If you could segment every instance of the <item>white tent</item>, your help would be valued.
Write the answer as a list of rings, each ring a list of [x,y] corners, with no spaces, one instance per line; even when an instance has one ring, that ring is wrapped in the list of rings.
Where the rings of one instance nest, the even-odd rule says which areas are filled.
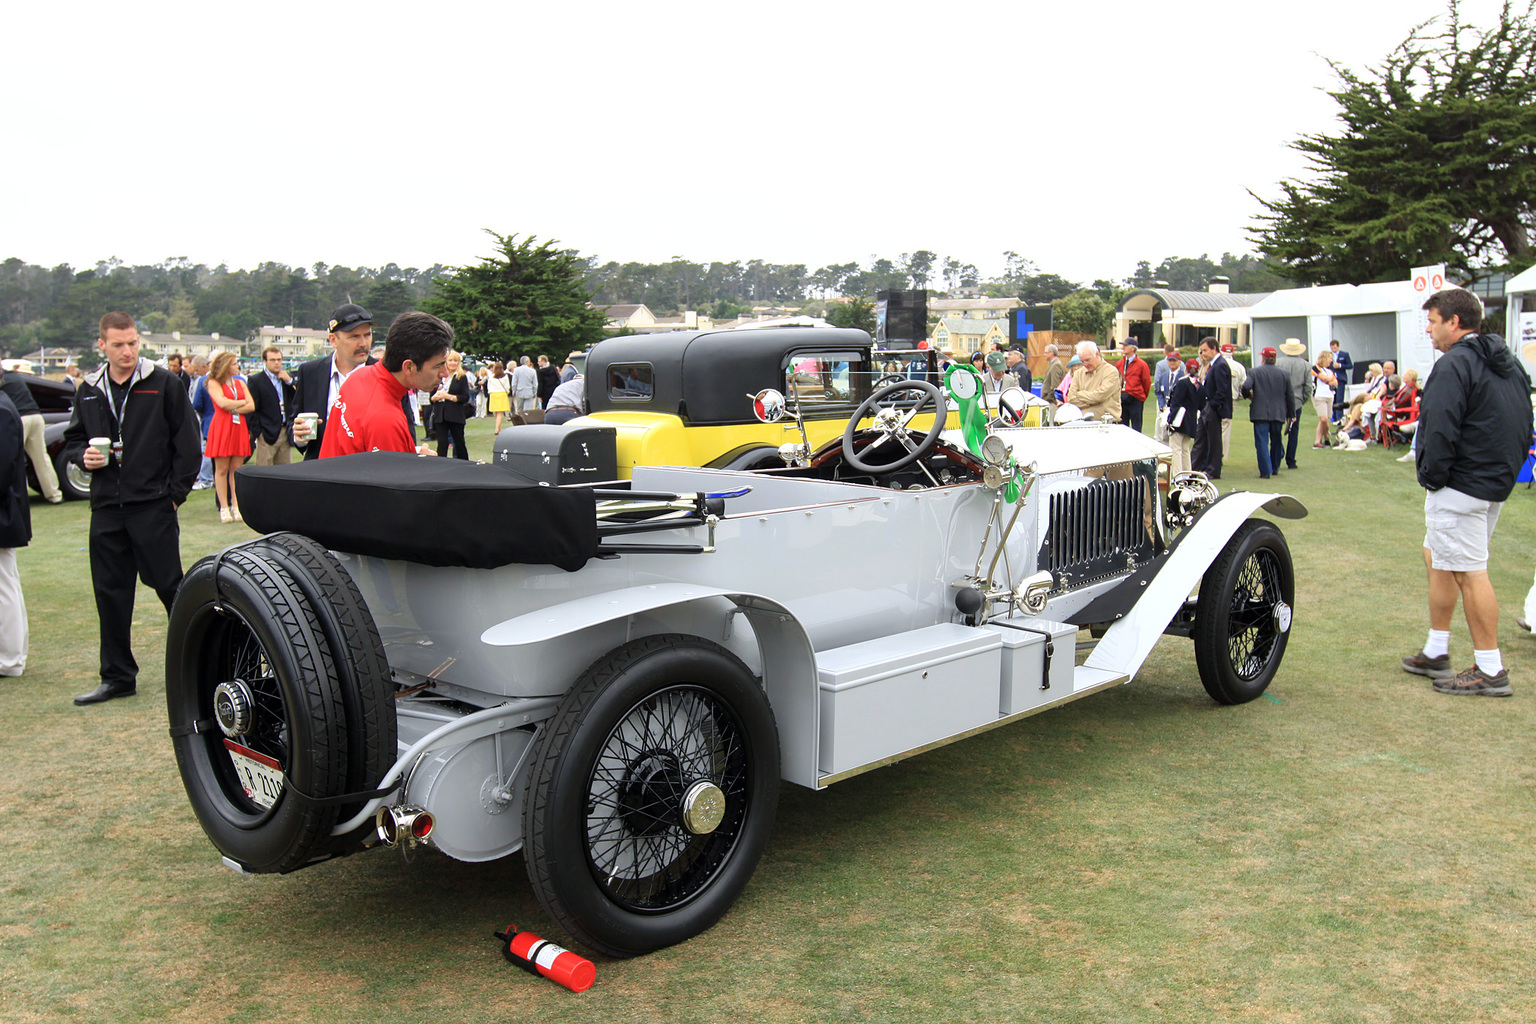
[[[1536,267],[1532,267],[1510,278],[1505,285],[1506,305],[1506,335],[1511,346],[1524,361],[1528,373],[1536,377],[1536,361],[1526,356],[1527,346],[1536,346]]]
[[[1394,360],[1399,371],[1412,367],[1426,376],[1435,356],[1422,325],[1420,308],[1425,296],[1408,281],[1360,285],[1338,285],[1277,291],[1251,308],[1254,347],[1277,346],[1288,338],[1297,338],[1305,344],[1312,359],[1336,338],[1351,357],[1357,379],[1362,377],[1369,363]]]

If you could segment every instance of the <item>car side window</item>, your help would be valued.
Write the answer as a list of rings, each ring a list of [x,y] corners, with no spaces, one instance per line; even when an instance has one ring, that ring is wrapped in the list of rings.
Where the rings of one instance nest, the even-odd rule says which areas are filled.
[[[650,363],[627,363],[623,364],[610,364],[607,371],[609,398],[616,401],[639,402],[649,401],[654,394],[653,371]]]
[[[852,407],[857,401],[855,394],[860,378],[868,375],[868,366],[861,352],[799,352],[785,356],[783,369],[783,392],[787,397],[796,398],[807,411],[813,408]]]

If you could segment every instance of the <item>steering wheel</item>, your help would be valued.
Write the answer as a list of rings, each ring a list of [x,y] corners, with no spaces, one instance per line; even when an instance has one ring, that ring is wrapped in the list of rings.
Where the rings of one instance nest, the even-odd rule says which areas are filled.
[[[900,380],[880,388],[867,397],[849,420],[842,439],[842,456],[847,465],[858,472],[874,475],[888,474],[907,467],[933,449],[946,425],[947,403],[940,389],[926,380]],[[874,413],[873,429],[882,435],[863,450],[868,453],[894,439],[907,449],[906,454],[887,464],[872,465],[863,461],[854,451],[853,445],[859,422]],[[906,425],[928,404],[930,399],[935,405],[934,424],[922,441],[914,443]],[[891,396],[907,392],[918,392],[923,396],[912,409],[904,413],[893,406],[880,407],[880,403]]]

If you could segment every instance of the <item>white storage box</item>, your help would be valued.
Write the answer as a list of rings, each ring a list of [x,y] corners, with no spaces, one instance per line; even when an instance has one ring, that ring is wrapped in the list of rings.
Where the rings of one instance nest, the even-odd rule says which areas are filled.
[[[997,632],[1003,645],[1001,673],[1000,714],[1006,716],[1069,697],[1073,692],[1077,626],[1071,624],[1031,617],[1018,616],[993,621],[983,628]],[[1052,650],[1047,664],[1047,646]]]
[[[832,774],[874,763],[997,720],[1003,642],[995,631],[945,623],[818,653],[817,658],[821,712],[819,763],[821,772]]]

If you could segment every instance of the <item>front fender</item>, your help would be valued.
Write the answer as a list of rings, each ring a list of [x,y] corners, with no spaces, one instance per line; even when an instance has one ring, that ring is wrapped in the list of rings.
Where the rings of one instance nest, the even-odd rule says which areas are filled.
[[[1178,539],[1161,568],[1145,584],[1131,608],[1107,630],[1083,666],[1133,678],[1190,593],[1234,533],[1255,512],[1261,509],[1282,518],[1297,519],[1307,516],[1306,506],[1292,496],[1272,493],[1232,492],[1206,508]]]
[[[554,639],[642,615],[706,605],[724,598],[745,616],[751,627],[761,661],[763,687],[775,714],[779,735],[782,777],[787,781],[813,789],[818,787],[819,693],[814,650],[802,626],[788,608],[766,597],[746,592],[677,583],[662,583],[636,586],[557,603],[501,622],[486,629],[479,639],[488,646],[526,649]],[[729,631],[730,621],[721,621],[715,639]]]

